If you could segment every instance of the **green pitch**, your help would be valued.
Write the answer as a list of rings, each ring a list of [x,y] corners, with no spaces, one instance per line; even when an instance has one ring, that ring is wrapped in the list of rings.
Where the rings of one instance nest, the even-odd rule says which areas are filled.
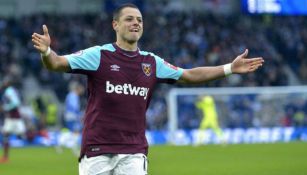
[[[292,143],[264,144],[242,145],[229,145],[225,146],[217,145],[209,145],[197,147],[187,146],[151,146],[149,153],[149,175],[307,175],[307,143],[301,142],[294,142]],[[53,148],[41,148],[31,147],[29,148],[12,149],[10,162],[5,164],[0,164],[0,175],[15,175],[19,174],[26,175],[78,175],[77,159],[70,150],[66,150],[61,154],[57,154]]]

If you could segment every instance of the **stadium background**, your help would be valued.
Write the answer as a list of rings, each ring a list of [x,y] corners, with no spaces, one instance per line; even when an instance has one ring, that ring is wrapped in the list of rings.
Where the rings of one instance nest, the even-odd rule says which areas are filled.
[[[276,15],[268,13],[262,14],[250,14],[242,9],[241,1],[213,0],[135,0],[130,2],[134,2],[142,10],[144,18],[144,34],[140,42],[140,49],[156,53],[174,65],[184,68],[189,68],[201,65],[211,66],[228,63],[238,54],[246,48],[250,51],[249,56],[262,56],[265,60],[265,65],[255,73],[241,76],[234,75],[226,79],[218,80],[196,87],[273,87],[280,86],[287,87],[303,85],[307,82],[307,20],[305,15]],[[38,53],[34,49],[30,39],[33,32],[41,32],[41,24],[46,24],[52,37],[52,48],[60,54],[66,54],[95,45],[99,45],[114,41],[115,37],[111,27],[111,12],[117,4],[129,1],[119,0],[64,0],[48,0],[44,1],[32,0],[23,1],[19,0],[0,0],[0,79],[9,74],[14,76],[23,101],[22,112],[27,123],[28,129],[27,140],[22,140],[12,137],[11,142],[15,147],[34,146],[51,146],[56,144],[56,138],[63,125],[63,103],[68,92],[68,83],[74,81],[85,83],[84,77],[76,75],[54,73],[43,69]],[[246,119],[239,117],[232,121],[224,120],[221,124],[223,128],[234,129],[246,129],[258,127],[271,127],[298,129],[300,133],[282,141],[299,140],[306,140],[307,110],[307,99],[296,102],[290,102],[280,107],[278,120],[272,120],[275,116],[269,115],[267,120],[257,121],[252,118]],[[149,134],[152,138],[157,138],[151,143],[167,143],[165,133],[168,129],[167,101],[165,97],[173,86],[161,85],[157,88],[147,114],[147,126]],[[199,123],[200,118],[191,105],[196,98],[192,97],[191,104],[179,107],[188,111],[193,111],[182,114],[178,114],[180,119],[179,127],[185,130],[196,129]],[[249,99],[243,97],[239,98],[246,103],[237,102],[234,109],[245,114],[251,110]],[[38,125],[41,112],[45,113],[47,124],[47,130],[40,130]],[[83,109],[86,102],[86,95],[83,95]]]

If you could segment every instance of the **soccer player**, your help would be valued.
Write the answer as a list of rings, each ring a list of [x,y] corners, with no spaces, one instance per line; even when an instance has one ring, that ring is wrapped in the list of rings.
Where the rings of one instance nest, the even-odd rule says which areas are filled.
[[[84,87],[78,82],[72,81],[74,82],[70,82],[69,87],[69,92],[66,97],[65,102],[64,124],[65,127],[71,131],[77,131],[81,129],[80,120],[81,122],[82,113],[81,106],[80,97],[84,92]]]
[[[62,130],[61,134],[58,140],[58,144],[56,145],[56,149],[58,153],[62,152],[62,147],[66,147],[71,148],[72,152],[76,155],[78,155],[80,150],[79,149],[79,137],[82,127],[81,121],[82,117],[82,113],[80,101],[80,97],[84,92],[84,87],[79,83],[74,81],[69,83],[69,92],[66,97],[65,102],[64,123],[64,127],[67,129]]]
[[[142,51],[138,47],[138,41],[143,33],[143,19],[140,10],[134,4],[124,4],[115,10],[113,16],[112,26],[116,34],[116,42],[92,47],[72,54],[60,56],[49,47],[51,42],[47,27],[43,24],[43,34],[33,33],[32,40],[34,47],[40,52],[42,61],[45,67],[50,70],[63,72],[78,73],[86,75],[88,79],[88,102],[85,115],[79,166],[79,171],[80,175],[97,175],[108,174],[143,175],[147,174],[147,156],[148,146],[145,135],[145,114],[151,98],[155,84],[162,82],[171,83],[177,81],[181,83],[203,83],[212,80],[224,77],[232,73],[244,73],[253,72],[263,64],[263,60],[261,57],[251,58],[247,58],[248,51],[247,50],[236,58],[232,63],[213,67],[198,67],[191,69],[184,69],[173,66],[158,56],[150,52]]]
[[[3,163],[8,162],[9,158],[9,137],[11,134],[15,134],[18,136],[22,136],[25,134],[26,128],[23,120],[19,112],[19,108],[21,104],[21,101],[16,88],[14,88],[13,84],[13,80],[11,76],[6,76],[3,80],[2,88],[4,89],[4,93],[2,99],[2,105],[0,110],[4,113],[5,117],[3,126],[2,130],[3,136],[3,156],[0,160],[0,163]]]
[[[195,104],[195,105],[198,109],[202,111],[203,117],[200,124],[198,133],[196,135],[195,145],[199,145],[203,143],[204,141],[205,136],[203,131],[204,131],[209,128],[213,130],[216,135],[221,142],[225,143],[225,141],[223,137],[223,133],[218,123],[218,116],[216,108],[214,99],[212,96],[208,95],[201,97],[201,100],[197,101]]]

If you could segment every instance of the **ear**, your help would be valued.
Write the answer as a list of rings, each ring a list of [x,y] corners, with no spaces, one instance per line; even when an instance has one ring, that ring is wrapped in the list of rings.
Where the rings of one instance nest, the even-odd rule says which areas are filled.
[[[118,28],[118,22],[115,20],[112,21],[112,26],[115,31],[117,32]]]

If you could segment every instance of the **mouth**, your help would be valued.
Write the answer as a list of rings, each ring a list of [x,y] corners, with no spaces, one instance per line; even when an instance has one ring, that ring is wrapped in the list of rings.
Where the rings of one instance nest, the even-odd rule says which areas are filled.
[[[131,29],[130,32],[135,33],[137,33],[141,30],[137,29]]]

